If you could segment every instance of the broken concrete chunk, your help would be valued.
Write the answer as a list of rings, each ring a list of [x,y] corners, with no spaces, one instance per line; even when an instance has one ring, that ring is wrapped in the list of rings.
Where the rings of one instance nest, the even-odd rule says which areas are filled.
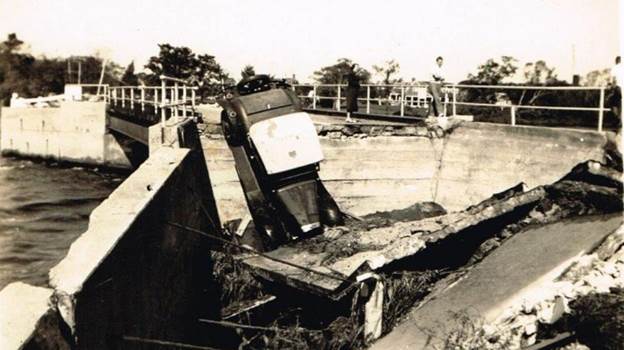
[[[31,349],[70,349],[69,345],[62,336],[59,325],[59,320],[55,311],[50,304],[50,298],[53,293],[52,289],[36,287],[20,282],[8,284],[0,293],[0,349],[7,350],[15,350],[27,347]]]
[[[392,262],[416,254],[429,244],[440,240],[483,222],[513,211],[517,208],[535,203],[545,196],[545,191],[540,187],[525,193],[518,193],[521,186],[508,191],[498,200],[488,200],[465,211],[448,214],[444,216],[410,222],[399,222],[387,227],[350,231],[333,240],[320,238],[292,244],[267,253],[272,257],[283,260],[296,262],[312,270],[334,273],[339,278],[332,278],[284,265],[260,256],[256,256],[244,259],[243,263],[259,275],[269,280],[276,281],[334,298],[340,298],[345,289],[350,285],[342,279],[354,280],[358,273],[377,269]],[[352,246],[356,249],[346,249]],[[319,249],[325,246],[327,249]]]

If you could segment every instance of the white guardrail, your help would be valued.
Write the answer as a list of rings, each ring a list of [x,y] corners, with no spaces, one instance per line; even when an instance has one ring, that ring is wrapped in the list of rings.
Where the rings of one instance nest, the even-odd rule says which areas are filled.
[[[597,113],[597,130],[602,132],[605,110],[605,94],[608,87],[552,86],[473,85],[461,84],[447,84],[442,87],[441,96],[445,115],[457,115],[457,106],[469,106],[489,108],[510,109],[511,125],[516,125],[516,112],[520,109],[570,111],[588,111]],[[79,84],[87,88],[97,88],[96,97],[102,98],[110,105],[131,110],[140,109],[144,113],[148,107],[156,115],[160,114],[162,126],[166,123],[167,113],[177,121],[181,118],[186,118],[193,115],[196,105],[196,95],[197,87],[189,86],[185,80],[165,76],[161,76],[161,86],[115,86],[92,84]],[[458,101],[459,91],[472,89],[540,91],[542,90],[559,91],[599,91],[599,98],[597,107],[571,106],[554,106],[515,104],[508,100],[495,103],[483,103]],[[358,102],[365,104],[365,114],[377,114],[396,115],[385,109],[373,108],[374,105],[398,108],[398,116],[405,116],[406,108],[429,108],[432,102],[427,83],[415,84],[363,84],[360,89],[360,94],[365,91],[365,97],[359,96]],[[312,110],[327,111],[342,111],[341,103],[346,100],[344,92],[347,84],[296,84],[291,86],[300,99]],[[331,101],[328,108],[324,100]],[[38,99],[32,99],[34,103]]]
[[[156,115],[160,114],[162,127],[164,127],[167,119],[167,109],[177,124],[181,118],[186,118],[194,115],[196,104],[196,93],[197,87],[188,86],[185,80],[164,76],[160,76],[161,86],[110,86],[106,102],[115,107],[127,108],[133,110],[140,108],[141,112],[145,112],[146,106],[151,107],[154,114]]]
[[[603,131],[604,112],[609,110],[605,108],[605,91],[608,87],[550,86],[526,86],[484,85],[447,84],[442,87],[442,94],[441,98],[444,105],[444,114],[447,115],[447,106],[451,106],[451,115],[457,115],[457,106],[471,106],[491,108],[510,108],[511,124],[516,126],[516,111],[522,109],[573,111],[593,111],[597,113],[597,131]],[[548,106],[502,103],[479,103],[457,101],[460,89],[522,90],[589,91],[599,91],[599,102],[597,107],[565,106]],[[405,107],[418,108],[428,108],[432,99],[428,92],[428,84],[387,85],[381,84],[363,84],[359,92],[366,91],[366,97],[358,97],[359,102],[364,102],[366,107],[366,114],[371,114],[371,104],[399,106],[399,116],[405,116]],[[296,84],[291,87],[302,101],[307,101],[310,108],[314,110],[328,110],[327,108],[320,108],[321,100],[332,100],[332,106],[329,110],[341,110],[341,104],[345,99],[343,91],[348,86],[344,84]]]

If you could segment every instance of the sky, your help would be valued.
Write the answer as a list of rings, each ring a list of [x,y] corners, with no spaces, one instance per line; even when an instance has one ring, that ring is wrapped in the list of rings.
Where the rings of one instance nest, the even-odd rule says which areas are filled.
[[[400,1],[392,0],[316,0],[312,1],[282,0],[194,0],[178,1],[156,0],[142,1],[120,0],[0,0],[0,40],[14,32],[29,45],[33,55],[60,56],[98,54],[125,66],[134,60],[137,68],[143,66],[150,57],[158,53],[158,42],[190,47],[194,52],[211,54],[234,78],[240,78],[240,70],[247,64],[253,65],[258,73],[269,73],[279,77],[291,77],[294,73],[300,81],[310,82],[315,69],[335,63],[338,58],[348,57],[371,71],[371,66],[392,59],[400,63],[399,75],[406,79],[427,80],[436,56],[444,56],[448,81],[460,81],[488,59],[508,55],[517,58],[520,65],[542,59],[555,68],[559,78],[570,81],[573,72],[583,75],[592,70],[610,67],[623,47],[621,14],[624,8],[620,0],[441,0],[433,1],[411,0]]]

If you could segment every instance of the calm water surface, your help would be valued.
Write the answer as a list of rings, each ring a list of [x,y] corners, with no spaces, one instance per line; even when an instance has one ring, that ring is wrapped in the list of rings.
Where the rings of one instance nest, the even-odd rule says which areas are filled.
[[[11,282],[20,281],[40,286],[46,286],[48,270],[64,257],[70,245],[78,235],[86,230],[90,212],[113,191],[124,180],[120,174],[101,173],[96,170],[79,167],[60,167],[54,164],[47,164],[17,159],[0,157],[0,289]]]

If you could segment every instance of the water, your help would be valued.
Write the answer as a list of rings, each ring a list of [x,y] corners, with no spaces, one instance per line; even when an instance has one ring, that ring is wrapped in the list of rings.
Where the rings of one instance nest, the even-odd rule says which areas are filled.
[[[111,193],[122,180],[123,176],[77,167],[60,167],[54,164],[50,165],[23,160],[0,157],[0,289],[13,281],[20,281],[39,286],[47,286],[48,271],[64,257],[70,245],[78,235],[87,229],[89,215],[92,210]]]

